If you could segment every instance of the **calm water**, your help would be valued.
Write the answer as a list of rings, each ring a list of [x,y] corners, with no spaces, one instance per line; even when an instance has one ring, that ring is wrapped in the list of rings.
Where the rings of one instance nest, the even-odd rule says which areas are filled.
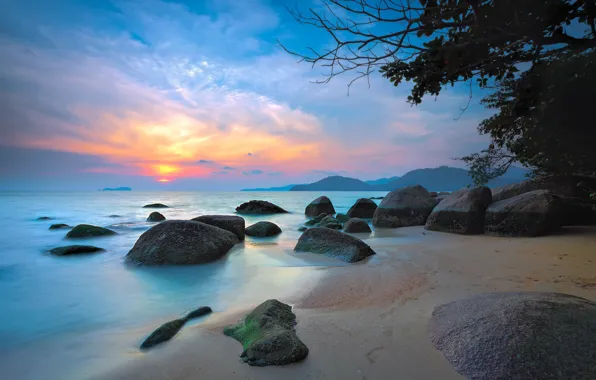
[[[296,230],[305,220],[303,213],[306,205],[321,194],[313,192],[282,192],[264,193],[134,192],[0,193],[0,315],[0,367],[5,377],[12,379],[75,379],[120,358],[124,352],[132,352],[152,328],[197,306],[208,305],[218,312],[257,303],[267,298],[289,294],[300,287],[301,281],[316,281],[317,272],[311,267],[319,265],[343,265],[335,261],[305,259],[291,253],[300,233]],[[187,267],[142,268],[125,265],[123,259],[138,237],[153,225],[144,220],[152,210],[141,208],[145,204],[159,202],[167,204],[172,208],[159,210],[168,219],[187,219],[206,214],[233,214],[236,206],[251,199],[265,199],[281,206],[292,213],[280,215],[245,217],[247,226],[259,220],[271,220],[284,230],[279,237],[268,239],[247,239],[243,244],[239,244],[224,258],[211,264]],[[115,236],[67,241],[63,238],[68,230],[47,230],[52,223],[80,224],[85,223],[108,227],[119,233]],[[105,253],[73,257],[54,257],[45,253],[48,249],[67,244],[90,244],[105,248]],[[339,212],[346,212],[359,197],[383,196],[384,192],[326,192]],[[39,216],[51,216],[52,221],[36,221]]]

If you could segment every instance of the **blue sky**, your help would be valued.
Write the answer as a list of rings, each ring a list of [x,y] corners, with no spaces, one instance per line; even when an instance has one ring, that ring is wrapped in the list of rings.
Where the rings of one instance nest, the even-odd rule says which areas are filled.
[[[416,168],[444,165],[462,166],[451,159],[486,147],[487,139],[476,133],[478,122],[488,114],[478,103],[480,95],[474,97],[471,108],[458,120],[454,120],[468,101],[468,87],[447,90],[438,99],[428,99],[416,108],[406,103],[409,86],[395,88],[386,80],[373,74],[370,90],[365,81],[356,82],[347,97],[347,83],[354,77],[346,74],[323,86],[309,82],[320,77],[322,69],[299,63],[276,44],[277,38],[292,49],[326,46],[330,42],[322,32],[296,23],[283,7],[296,2],[256,0],[170,1],[13,0],[4,2],[0,20],[0,122],[0,189],[91,189],[126,185],[138,189],[232,190],[247,187],[262,187],[314,181],[333,173],[367,179],[399,175]],[[299,8],[320,7],[317,2],[300,1]]]

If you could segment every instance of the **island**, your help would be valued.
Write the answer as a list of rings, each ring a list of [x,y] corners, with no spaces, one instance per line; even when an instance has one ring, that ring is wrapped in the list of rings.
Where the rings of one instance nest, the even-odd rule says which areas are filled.
[[[131,191],[133,190],[129,187],[117,187],[115,188],[105,188],[98,190],[101,191]]]

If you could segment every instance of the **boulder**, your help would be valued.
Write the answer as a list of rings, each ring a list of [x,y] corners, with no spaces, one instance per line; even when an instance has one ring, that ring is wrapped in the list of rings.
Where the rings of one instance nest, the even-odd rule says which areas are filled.
[[[256,237],[268,237],[278,235],[283,231],[277,225],[271,222],[267,221],[260,221],[246,228],[245,235]]]
[[[297,337],[294,327],[296,323],[296,317],[290,306],[273,299],[264,302],[247,315],[241,323],[224,328],[224,334],[233,338],[240,342],[243,347],[241,358],[244,362],[252,366],[284,365],[300,361],[308,355],[308,349],[302,341]]]
[[[466,188],[454,192],[449,195],[437,205],[429,216],[424,227],[428,230],[462,234],[480,234],[484,232],[484,224],[485,212],[492,199],[491,190],[486,187],[478,187],[470,189]]]
[[[192,220],[202,222],[213,226],[218,227],[230,232],[234,233],[241,241],[245,239],[245,222],[244,218],[238,216],[230,215],[204,215],[192,219]]]
[[[303,232],[307,230],[309,228],[305,226],[302,226],[298,228],[298,229],[299,232]]]
[[[329,214],[322,213],[304,223],[305,225],[309,226],[313,226],[319,224],[325,217],[329,215]]]
[[[554,193],[558,196],[565,197],[571,197],[587,199],[587,193],[580,185],[585,179],[577,177],[558,178],[546,177],[541,178],[531,179],[517,183],[511,184],[505,186],[492,189],[493,197],[493,202],[497,202],[506,199],[514,197],[531,191],[540,190],[548,190]]]
[[[72,228],[69,225],[60,223],[62,224],[52,224],[49,228],[50,230],[63,229]]]
[[[148,216],[147,221],[152,222],[160,222],[166,220],[165,216],[158,212],[153,212]]]
[[[365,220],[358,218],[350,218],[345,224],[343,228],[344,232],[349,233],[368,233],[372,232],[368,224]]]
[[[267,201],[259,200],[252,200],[242,204],[236,208],[236,212],[243,214],[268,214],[285,213],[289,213],[281,207]]]
[[[42,221],[46,221],[55,219],[53,217],[43,216],[41,217],[39,217],[35,220]]]
[[[429,191],[430,196],[434,198],[436,198],[438,195],[438,193],[434,191],[430,192]]]
[[[94,237],[114,235],[118,233],[109,229],[104,228],[92,225],[84,224],[79,224],[67,233],[66,238],[79,238]]]
[[[439,306],[433,312],[428,327],[429,336],[434,345],[464,378],[478,380],[511,379],[539,379],[543,380],[574,379],[596,379],[596,303],[583,298],[557,293],[527,292],[481,294]]]
[[[226,230],[197,221],[169,220],[158,224],[143,233],[126,256],[126,261],[146,265],[160,265],[169,264],[178,265],[201,264],[216,260],[225,255],[239,240],[236,235]]]
[[[167,322],[162,325],[150,334],[141,345],[139,349],[146,350],[169,340],[175,336],[190,319],[201,317],[212,312],[211,307],[203,306],[190,312],[183,318],[182,318]]]
[[[68,246],[63,246],[55,248],[50,250],[49,253],[53,255],[60,256],[80,254],[93,253],[104,251],[104,249],[93,246],[83,245],[70,245]]]
[[[143,206],[143,208],[169,208],[169,206],[159,203],[154,203],[152,204],[148,204]]]
[[[344,223],[348,221],[351,218],[345,214],[341,213],[337,213],[339,214],[336,214],[335,219],[339,221],[340,223]]]
[[[320,227],[323,227],[332,229],[339,230],[343,228],[343,224],[337,220],[337,219],[332,216],[328,215],[321,220],[319,224]]]
[[[487,208],[485,216],[485,233],[497,236],[539,236],[548,234],[553,232],[559,228],[562,221],[561,206],[561,199],[551,192],[544,190],[538,190],[522,194],[518,196],[493,203]]]
[[[325,196],[321,196],[312,201],[305,209],[305,215],[312,217],[319,215],[323,213],[328,214],[335,214],[335,210],[333,205],[329,198]]]
[[[356,202],[349,210],[346,215],[350,218],[373,218],[374,213],[378,206],[375,202],[369,199],[365,198],[359,198]]]
[[[293,251],[311,252],[317,254],[322,254],[330,257],[337,258],[346,262],[351,263],[363,260],[376,253],[365,243],[359,239],[342,232],[327,228],[311,228],[304,232],[299,239]]]
[[[425,188],[419,185],[406,187],[392,191],[383,199],[373,215],[373,224],[375,227],[388,228],[392,228],[421,225],[424,225],[428,216],[432,211],[436,204],[436,202]]]

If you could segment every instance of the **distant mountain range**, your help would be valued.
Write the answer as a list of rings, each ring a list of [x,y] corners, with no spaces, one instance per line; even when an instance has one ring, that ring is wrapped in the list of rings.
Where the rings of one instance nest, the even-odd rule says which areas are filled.
[[[293,185],[288,185],[279,187],[263,188],[244,189],[241,191],[252,191],[256,192],[261,191],[288,191],[297,185],[291,184]]]
[[[363,181],[353,178],[338,176],[331,176],[310,184],[288,186],[264,189],[258,189],[258,191],[389,191],[407,186],[420,184],[430,191],[454,191],[472,184],[473,182],[469,174],[468,170],[444,166],[436,168],[430,168],[413,170],[400,177],[383,178],[376,180]],[[489,182],[487,187],[498,187],[513,183],[520,182],[526,179],[527,170],[522,168],[512,167],[505,175]],[[246,189],[245,191],[257,191],[253,189]]]

